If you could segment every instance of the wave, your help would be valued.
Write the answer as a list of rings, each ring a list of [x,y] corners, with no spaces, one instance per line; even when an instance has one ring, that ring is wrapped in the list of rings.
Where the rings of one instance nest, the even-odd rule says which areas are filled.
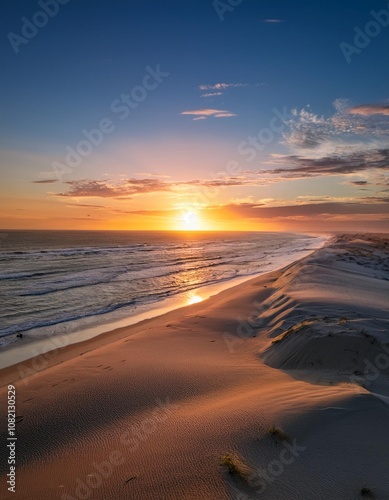
[[[317,238],[276,235],[241,235],[231,238],[215,236],[204,238],[200,236],[185,242],[174,241],[175,237],[160,240],[152,235],[148,244],[143,240],[121,245],[109,245],[113,240],[105,240],[107,246],[95,247],[81,244],[74,248],[66,248],[69,241],[67,233],[61,248],[31,249],[0,253],[0,277],[4,302],[0,315],[0,336],[5,336],[37,329],[55,330],[55,325],[69,323],[69,328],[76,329],[83,323],[94,324],[92,319],[81,321],[85,318],[101,317],[105,315],[121,318],[133,314],[133,307],[150,310],[163,300],[201,287],[224,282],[239,277],[249,277],[270,268],[272,261],[278,262],[285,257],[290,261],[295,253],[312,251],[310,247]]]
[[[28,331],[33,329],[40,328],[57,325],[63,323],[80,320],[89,317],[97,316],[107,314],[122,308],[132,306],[130,305],[135,305],[135,300],[133,299],[127,302],[117,304],[113,304],[102,308],[98,310],[82,314],[75,315],[38,322],[26,323],[28,324],[15,325],[11,327],[0,329],[0,337],[3,337],[11,335]]]
[[[7,252],[1,252],[0,255],[2,259],[7,258],[11,258],[15,256],[36,257],[42,256],[44,257],[61,256],[65,257],[79,255],[81,256],[86,255],[96,255],[100,254],[124,252],[138,251],[153,251],[161,248],[153,244],[153,246],[145,244],[135,244],[135,245],[115,247],[97,247],[69,248],[46,250],[19,251]],[[147,246],[148,248],[143,248]]]
[[[45,276],[56,275],[62,271],[56,270],[56,271],[52,271],[42,272],[44,271],[36,272],[22,272],[14,273],[0,274],[0,281],[5,280],[21,279],[38,277]]]

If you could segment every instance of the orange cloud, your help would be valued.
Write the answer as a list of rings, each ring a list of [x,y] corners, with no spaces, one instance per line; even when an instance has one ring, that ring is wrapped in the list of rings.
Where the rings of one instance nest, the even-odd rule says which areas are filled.
[[[220,118],[225,118],[237,116],[236,114],[226,110],[211,109],[205,108],[207,109],[192,110],[188,111],[184,111],[179,114],[184,115],[196,116],[193,120],[205,119],[209,117]]]
[[[356,106],[348,110],[348,113],[358,115],[368,116],[373,115],[389,115],[389,104],[372,104],[368,105],[364,105]]]

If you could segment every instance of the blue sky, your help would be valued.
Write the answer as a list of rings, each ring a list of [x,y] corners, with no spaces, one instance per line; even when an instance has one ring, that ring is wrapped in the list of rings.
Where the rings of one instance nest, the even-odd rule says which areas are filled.
[[[130,1],[72,0],[61,6],[54,0],[58,13],[30,39],[13,49],[9,33],[21,36],[24,17],[31,21],[42,6],[39,2],[2,0],[0,29],[3,76],[0,87],[2,170],[8,214],[2,223],[10,227],[67,227],[74,219],[82,227],[135,227],[142,223],[156,228],[156,215],[144,215],[151,203],[168,218],[185,204],[210,215],[215,206],[233,206],[237,217],[242,204],[251,204],[253,209],[265,200],[268,208],[308,203],[302,197],[322,197],[315,202],[351,203],[383,203],[383,214],[375,222],[379,230],[387,224],[386,202],[364,198],[385,198],[386,156],[374,169],[340,170],[341,176],[317,168],[318,159],[360,154],[364,143],[369,151],[384,151],[388,136],[389,27],[380,26],[378,35],[368,37],[365,46],[347,60],[339,44],[354,44],[356,26],[364,33],[368,22],[374,21],[371,10],[389,12],[388,1],[265,1],[245,0],[235,7],[222,0],[217,5],[211,0],[134,0]],[[65,163],[66,147],[75,148],[84,137],[81,131],[94,129],[104,117],[111,120],[115,129],[75,168],[58,179],[51,165],[55,161]],[[111,108],[113,102],[142,83],[147,67],[158,68],[169,74],[123,121]],[[251,160],[237,151],[240,144],[269,126],[276,110],[288,112],[288,122]],[[222,192],[201,206],[188,198],[193,185],[206,185],[216,172],[225,172]],[[239,177],[248,176],[234,186],[225,166],[232,160],[240,163]],[[296,172],[266,180],[268,169],[292,168],[297,165]],[[69,203],[96,206],[90,217],[63,204]],[[307,135],[321,136],[308,151],[300,136]],[[302,159],[310,159],[309,174],[300,176]],[[262,224],[256,211],[247,228]],[[27,203],[35,207],[33,220],[25,213]],[[273,215],[282,228],[289,226],[276,211]],[[360,220],[371,221],[363,208]],[[222,9],[227,5],[222,21],[216,9]],[[347,126],[339,126],[344,116],[350,121]],[[333,226],[325,218],[322,229]],[[127,186],[129,178],[138,182]],[[290,227],[297,228],[295,218]]]

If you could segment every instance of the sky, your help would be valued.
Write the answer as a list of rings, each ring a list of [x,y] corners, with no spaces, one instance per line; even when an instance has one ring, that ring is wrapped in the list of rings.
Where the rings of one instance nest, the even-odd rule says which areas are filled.
[[[136,0],[0,0],[0,74],[0,164],[1,174],[0,229],[225,230],[324,232],[328,231],[389,231],[389,1],[367,0]]]

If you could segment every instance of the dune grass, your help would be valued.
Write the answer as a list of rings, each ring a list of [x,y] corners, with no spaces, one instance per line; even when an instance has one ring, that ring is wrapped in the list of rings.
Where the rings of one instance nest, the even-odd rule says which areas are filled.
[[[229,474],[239,478],[244,481],[248,483],[249,478],[252,474],[252,469],[246,464],[245,464],[243,460],[238,453],[232,452],[224,455],[220,458],[220,464],[228,469]]]
[[[287,434],[279,428],[274,425],[269,429],[269,433],[271,437],[277,438],[281,441],[285,441],[289,442],[289,438]]]
[[[309,326],[313,323],[317,322],[319,318],[315,318],[313,319],[308,319],[301,322],[291,327],[281,334],[275,338],[272,342],[272,344],[276,344],[286,339],[291,335],[298,332],[305,327]]]
[[[369,488],[365,487],[364,486],[361,490],[361,496],[365,498],[371,499],[375,499],[376,498],[374,494]]]

